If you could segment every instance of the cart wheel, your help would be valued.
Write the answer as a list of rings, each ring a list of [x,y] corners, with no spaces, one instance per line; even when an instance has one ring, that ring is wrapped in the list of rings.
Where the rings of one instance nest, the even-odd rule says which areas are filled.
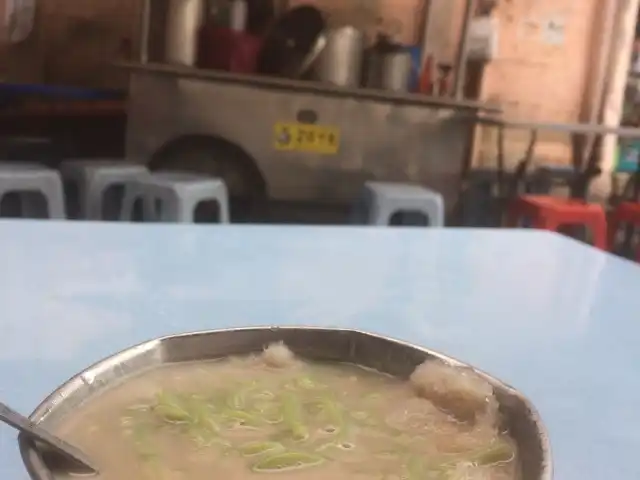
[[[231,213],[233,221],[251,221],[258,220],[265,208],[267,199],[266,184],[252,157],[239,147],[223,139],[198,136],[184,137],[169,143],[154,155],[149,165],[150,170],[175,170],[206,174],[221,178],[225,181],[230,195]]]

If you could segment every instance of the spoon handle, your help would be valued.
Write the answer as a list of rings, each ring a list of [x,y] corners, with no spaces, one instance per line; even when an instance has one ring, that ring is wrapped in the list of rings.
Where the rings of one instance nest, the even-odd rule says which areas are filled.
[[[0,401],[0,421],[12,426],[32,439],[42,443],[71,462],[94,472],[98,471],[92,464],[92,463],[80,450],[61,439],[51,434],[44,429],[39,427],[30,420],[12,409]]]

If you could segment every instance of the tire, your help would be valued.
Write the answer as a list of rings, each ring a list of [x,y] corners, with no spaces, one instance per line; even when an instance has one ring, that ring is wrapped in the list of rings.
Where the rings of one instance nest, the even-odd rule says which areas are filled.
[[[263,211],[267,201],[266,185],[252,158],[238,146],[221,139],[205,137],[186,137],[172,142],[157,153],[148,166],[152,171],[165,170],[184,171],[205,174],[221,178],[225,181],[229,191],[231,215],[233,221],[249,221],[258,219]]]

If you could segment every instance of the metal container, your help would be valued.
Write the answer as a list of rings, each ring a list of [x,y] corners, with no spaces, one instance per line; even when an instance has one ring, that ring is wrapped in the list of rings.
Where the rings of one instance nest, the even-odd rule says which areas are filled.
[[[169,0],[166,24],[165,39],[165,61],[171,64],[191,66],[195,65],[197,57],[197,41],[198,33],[204,17],[204,0]]]
[[[360,85],[364,42],[364,36],[363,32],[351,26],[336,27],[326,32],[326,44],[319,56],[316,67],[316,78],[321,81],[340,86],[351,87],[356,87]]]
[[[382,56],[381,73],[381,89],[386,90],[400,92],[408,91],[413,65],[413,60],[410,52],[405,50],[387,53]]]
[[[29,418],[39,425],[50,430],[63,419],[73,414],[80,405],[126,377],[144,370],[170,363],[205,360],[260,351],[271,342],[282,341],[298,355],[311,360],[340,361],[358,364],[401,378],[407,378],[416,366],[428,359],[438,359],[454,366],[472,368],[445,355],[385,337],[355,330],[301,327],[256,327],[202,332],[164,337],[135,346],[95,364],[66,382],[42,402]],[[473,369],[493,386],[504,422],[503,426],[517,443],[521,465],[521,480],[552,480],[551,456],[548,438],[540,417],[528,400],[513,388],[482,372]],[[32,480],[50,480],[54,478],[30,440],[21,435],[18,440],[22,457]]]
[[[392,51],[384,52],[376,51],[376,48],[370,48],[365,54],[365,66],[366,70],[363,82],[366,87],[398,92],[408,92],[411,79],[413,67],[413,61],[412,54],[405,49],[396,48]]]

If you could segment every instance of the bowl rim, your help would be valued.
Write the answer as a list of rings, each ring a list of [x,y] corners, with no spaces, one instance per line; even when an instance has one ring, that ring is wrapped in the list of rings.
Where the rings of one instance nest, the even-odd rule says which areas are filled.
[[[472,365],[435,350],[394,337],[356,328],[295,325],[272,325],[270,326],[252,326],[199,330],[165,335],[134,344],[94,362],[59,385],[37,405],[28,418],[37,424],[46,419],[56,401],[65,391],[74,390],[78,382],[85,382],[84,377],[91,372],[116,361],[136,356],[145,351],[150,351],[167,341],[183,338],[214,335],[219,333],[274,331],[317,331],[360,335],[394,343],[400,346],[419,351],[436,358],[450,365],[469,369],[490,383],[493,387],[497,387],[523,402],[529,411],[531,419],[537,430],[541,453],[540,475],[537,480],[553,480],[553,465],[551,447],[548,432],[537,409],[525,395],[511,385]],[[55,480],[38,455],[31,440],[22,434],[18,434],[18,442],[22,461],[32,479],[41,480]]]

